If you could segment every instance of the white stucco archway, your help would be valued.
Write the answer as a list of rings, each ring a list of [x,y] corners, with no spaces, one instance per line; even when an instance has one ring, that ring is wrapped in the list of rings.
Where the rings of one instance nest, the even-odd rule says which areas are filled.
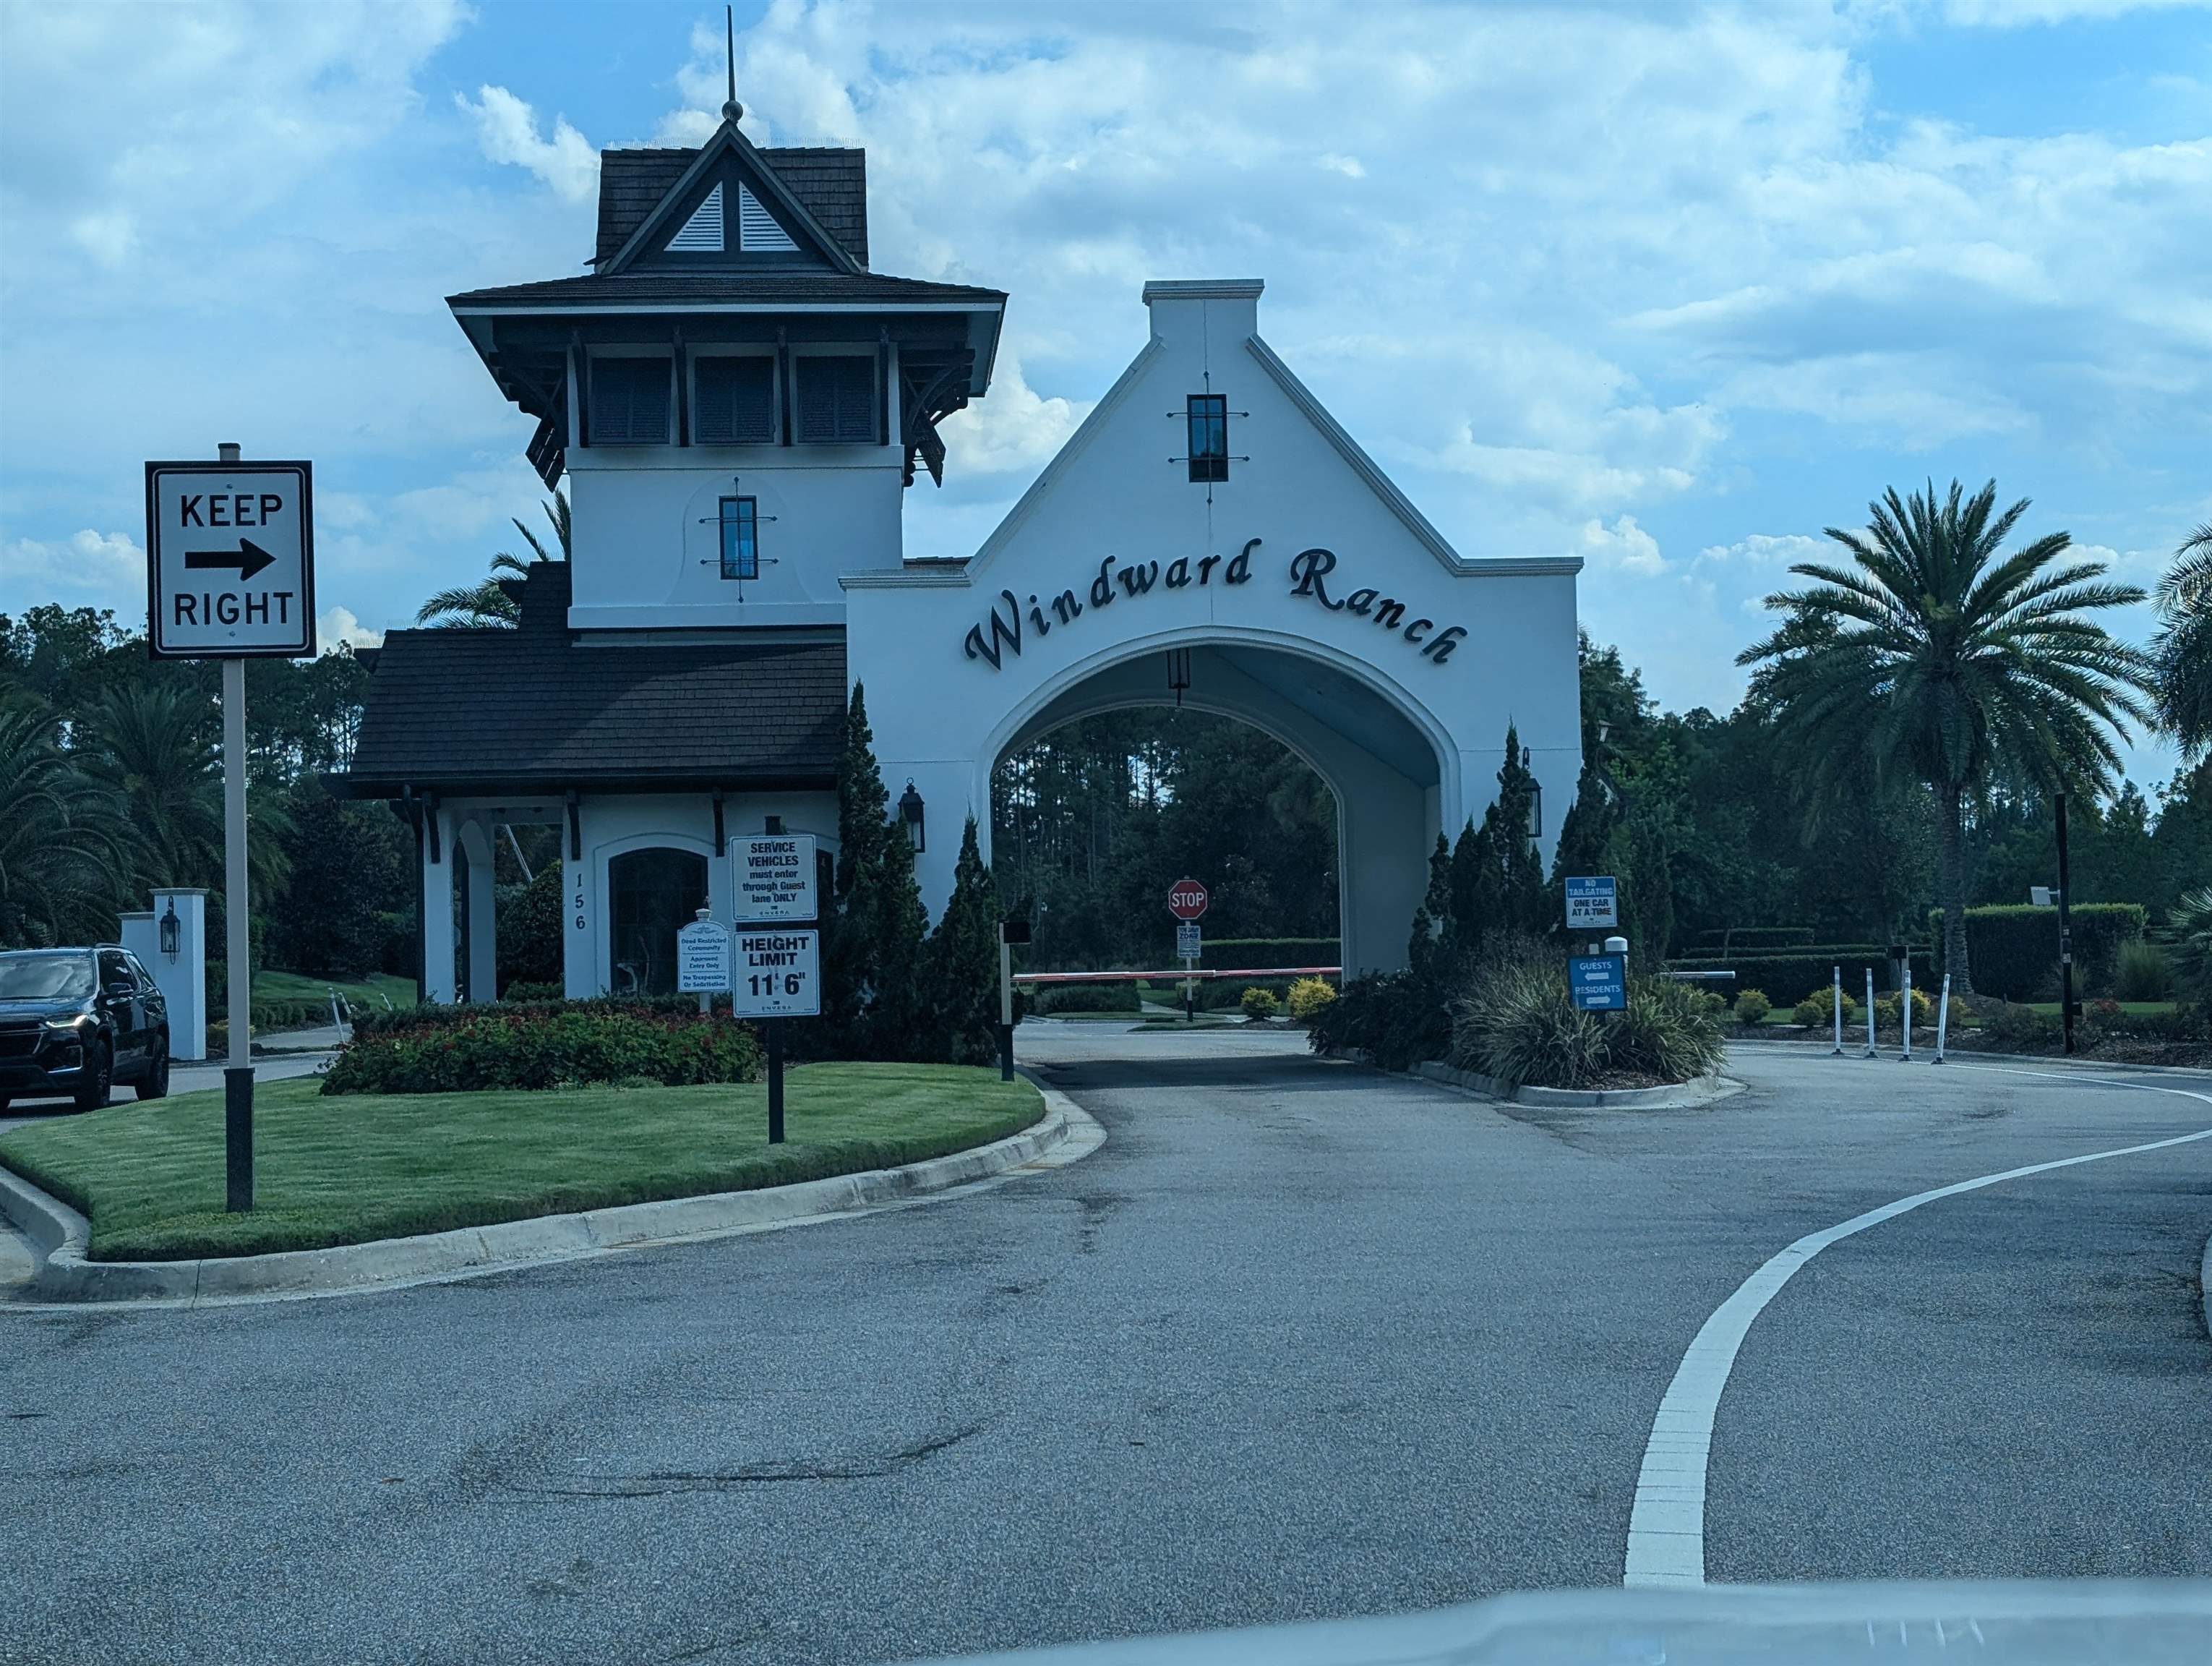
[[[1574,556],[1462,557],[1382,473],[1256,334],[1256,282],[1150,285],[1151,340],[973,559],[848,575],[848,648],[852,678],[866,687],[878,758],[894,798],[910,780],[928,806],[931,841],[920,865],[925,897],[933,910],[949,892],[961,818],[975,818],[988,854],[991,770],[1024,739],[1091,711],[1168,702],[1167,655],[1187,648],[1194,673],[1184,702],[1256,725],[1306,757],[1339,799],[1345,964],[1357,970],[1401,965],[1435,838],[1480,815],[1494,795],[1509,723],[1553,812],[1541,835],[1547,851],[1581,768]],[[1230,456],[1208,478],[1181,456],[1185,406],[1202,392],[1227,403]]]

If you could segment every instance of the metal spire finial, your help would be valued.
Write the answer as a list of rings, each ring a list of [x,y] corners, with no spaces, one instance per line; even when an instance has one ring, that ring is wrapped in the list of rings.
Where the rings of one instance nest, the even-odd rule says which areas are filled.
[[[724,119],[734,123],[744,114],[743,107],[736,100],[735,87],[733,6],[726,5],[726,29],[727,49],[727,99],[722,108]]]

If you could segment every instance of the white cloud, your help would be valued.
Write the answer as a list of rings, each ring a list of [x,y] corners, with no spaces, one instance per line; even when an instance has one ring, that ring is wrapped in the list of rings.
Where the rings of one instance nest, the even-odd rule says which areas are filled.
[[[1091,410],[1091,402],[1078,403],[1065,398],[1042,398],[1024,380],[1018,355],[1003,351],[997,361],[989,397],[951,415],[940,427],[948,451],[947,473],[972,471],[981,474],[1040,469],[1060,447]]]
[[[1656,538],[1638,525],[1633,515],[1624,514],[1617,517],[1610,529],[1595,518],[1585,523],[1579,536],[1582,550],[1595,557],[1603,567],[1646,576],[1664,572],[1667,565]]]
[[[1827,552],[1837,548],[1828,541],[1800,534],[1768,535],[1753,533],[1729,544],[1711,544],[1700,550],[1692,564],[1694,569],[1723,565],[1733,569],[1785,569],[1790,565],[1823,558]]]
[[[373,648],[381,645],[385,632],[365,628],[351,611],[343,606],[333,606],[324,611],[318,619],[318,635],[322,651],[330,653],[341,644],[349,648]]]
[[[112,607],[127,618],[134,612],[142,626],[147,591],[146,555],[143,548],[128,532],[100,532],[87,527],[64,539],[50,542],[20,537],[0,547],[0,574],[6,575],[8,590],[21,598],[14,605],[20,608],[50,600],[70,606]]]
[[[599,167],[599,152],[563,118],[556,118],[550,139],[539,137],[538,119],[532,106],[502,86],[483,85],[473,102],[464,94],[455,94],[455,106],[473,119],[483,154],[490,161],[522,167],[572,203],[590,201],[596,194]]]

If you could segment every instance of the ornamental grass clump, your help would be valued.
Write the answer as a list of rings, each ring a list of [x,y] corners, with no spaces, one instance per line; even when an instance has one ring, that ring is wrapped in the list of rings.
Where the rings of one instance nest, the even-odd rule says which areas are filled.
[[[1630,1075],[1670,1082],[1686,1081],[1718,1067],[1724,1042],[1718,1017],[1698,991],[1674,980],[1638,977],[1629,981],[1625,1010],[1606,1014],[1575,1008],[1555,952],[1534,939],[1504,939],[1487,945],[1462,994],[1454,1003],[1450,1063],[1515,1084],[1568,1089],[1593,1087],[1613,1075]]]
[[[540,1090],[572,1085],[647,1081],[668,1086],[757,1079],[763,1055],[752,1028],[727,1016],[599,1010],[531,1012],[486,1007],[467,1011],[453,1024],[358,1037],[341,1050],[321,1084],[324,1095],[397,1094],[506,1090]]]

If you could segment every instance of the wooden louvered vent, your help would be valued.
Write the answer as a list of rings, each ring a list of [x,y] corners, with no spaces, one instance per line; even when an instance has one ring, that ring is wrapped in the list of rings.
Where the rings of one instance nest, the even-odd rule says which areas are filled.
[[[695,364],[696,404],[694,437],[698,444],[764,444],[775,441],[774,359],[764,355],[740,356],[701,357]]]
[[[796,252],[799,247],[748,187],[742,185],[738,186],[740,245],[745,251],[768,252]]]
[[[798,360],[798,438],[804,443],[871,444],[877,440],[875,360],[870,356],[815,356]]]
[[[725,249],[724,188],[719,182],[666,246],[671,251],[720,252]]]

